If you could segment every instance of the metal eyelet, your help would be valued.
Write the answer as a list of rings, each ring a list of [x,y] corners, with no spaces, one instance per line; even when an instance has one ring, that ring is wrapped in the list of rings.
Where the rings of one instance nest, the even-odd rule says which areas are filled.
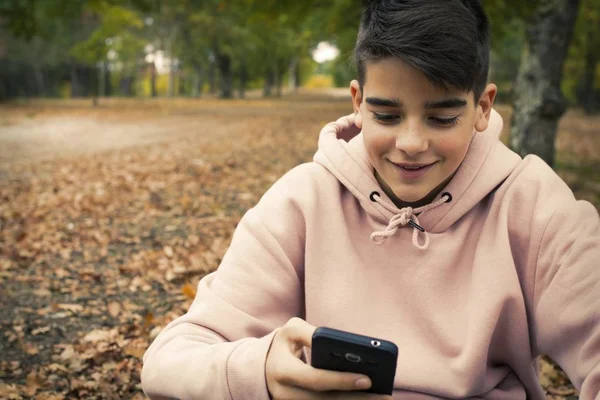
[[[380,197],[381,197],[379,193],[380,192],[374,191],[370,194],[370,196],[369,197],[371,201],[376,202],[375,198],[373,197],[376,195]]]

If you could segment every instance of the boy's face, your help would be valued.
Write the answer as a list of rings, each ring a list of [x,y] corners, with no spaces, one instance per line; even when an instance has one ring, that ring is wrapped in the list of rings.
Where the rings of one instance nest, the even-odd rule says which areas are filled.
[[[464,159],[474,132],[486,130],[496,90],[495,84],[488,85],[476,107],[473,92],[466,93],[460,90],[451,88],[445,91],[432,85],[423,73],[397,58],[387,58],[380,61],[368,63],[365,84],[361,93],[358,81],[352,81],[351,88],[357,128],[362,129],[365,145],[377,179],[384,190],[398,207],[410,206],[417,207],[429,203],[439,193],[452,177]]]

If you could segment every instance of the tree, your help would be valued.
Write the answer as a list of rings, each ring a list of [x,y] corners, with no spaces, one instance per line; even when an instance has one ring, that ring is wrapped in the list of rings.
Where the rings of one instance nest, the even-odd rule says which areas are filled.
[[[521,64],[516,82],[514,106],[511,125],[511,147],[522,156],[533,153],[538,155],[552,167],[554,162],[554,145],[558,121],[566,110],[567,102],[560,89],[563,66],[572,36],[579,7],[579,0],[542,0],[537,8],[526,38],[526,51],[522,58]]]
[[[598,105],[596,97],[597,95],[595,90],[598,77],[600,73],[597,73],[598,67],[600,63],[600,0],[582,0],[581,11],[576,24],[573,42],[569,52],[569,60],[571,65],[574,65],[570,72],[575,76],[579,77],[576,89],[576,95],[578,103],[582,105],[585,113],[589,115],[595,113]]]
[[[111,94],[110,75],[110,62],[115,67],[125,68],[127,80],[133,80],[133,71],[137,65],[137,61],[143,53],[144,42],[137,36],[135,31],[143,27],[143,23],[139,15],[131,9],[106,3],[93,4],[90,10],[99,16],[101,23],[86,40],[79,42],[73,47],[71,52],[77,59],[87,63],[99,65],[99,85],[98,96],[107,96]],[[126,84],[126,90],[131,90],[132,82]]]

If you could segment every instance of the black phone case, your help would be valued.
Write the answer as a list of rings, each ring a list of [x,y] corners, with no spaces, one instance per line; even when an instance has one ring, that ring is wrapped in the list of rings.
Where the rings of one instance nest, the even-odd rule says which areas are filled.
[[[318,327],[312,336],[311,359],[311,365],[316,368],[346,372],[357,373],[367,375],[371,379],[372,387],[364,392],[392,395],[398,355],[398,348],[394,343],[384,340],[360,335],[325,327]]]

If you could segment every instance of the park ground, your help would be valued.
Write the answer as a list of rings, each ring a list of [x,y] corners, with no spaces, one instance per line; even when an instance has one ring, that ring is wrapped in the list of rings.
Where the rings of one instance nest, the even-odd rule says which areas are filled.
[[[221,100],[213,99],[101,99],[94,108],[91,100],[36,100],[0,105],[0,326],[0,398],[57,400],[69,398],[106,399],[144,398],[139,383],[142,356],[149,343],[167,323],[187,310],[194,296],[198,279],[218,267],[239,219],[279,177],[299,163],[311,161],[322,125],[352,111],[348,97],[338,91],[311,91],[276,99]],[[600,210],[600,117],[587,117],[573,109],[561,120],[557,141],[557,171],[580,198],[589,201]],[[557,366],[543,360],[541,380],[549,399],[577,399],[577,393]],[[497,106],[506,123],[502,139],[507,143],[510,107]]]

